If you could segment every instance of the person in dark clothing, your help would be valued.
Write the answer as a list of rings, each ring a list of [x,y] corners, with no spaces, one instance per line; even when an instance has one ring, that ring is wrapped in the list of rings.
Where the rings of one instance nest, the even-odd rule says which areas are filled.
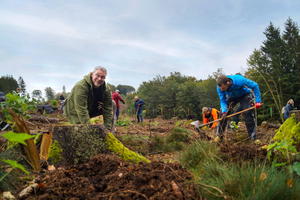
[[[63,107],[65,102],[65,98],[63,94],[62,93],[59,97],[59,109],[60,113],[63,113]]]
[[[135,101],[135,105],[134,103],[136,115],[138,122],[143,122],[143,118],[142,114],[143,110],[144,101],[137,96],[136,95],[134,99]]]
[[[219,123],[217,129],[217,136],[215,139],[216,143],[223,139],[223,133],[226,129],[228,120],[226,117],[227,115],[232,114],[234,106],[240,103],[238,110],[243,110],[252,106],[255,105],[256,109],[262,106],[260,92],[259,87],[257,83],[240,75],[228,75],[230,76],[220,75],[217,80],[217,91],[220,99],[221,109],[221,118],[223,118]],[[244,113],[245,117],[245,121],[248,134],[251,139],[256,139],[256,128],[255,113],[253,109]],[[252,93],[253,92],[255,96],[255,99]]]
[[[294,103],[293,99],[292,99],[288,100],[288,101],[285,107],[284,106],[284,111],[283,116],[284,120],[285,120],[290,117],[290,111],[294,109]]]

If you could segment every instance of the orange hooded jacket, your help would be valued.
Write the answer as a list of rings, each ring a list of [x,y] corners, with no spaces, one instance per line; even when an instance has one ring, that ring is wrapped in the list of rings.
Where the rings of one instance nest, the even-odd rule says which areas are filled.
[[[211,108],[211,114],[210,112],[209,116],[205,116],[204,112],[203,115],[203,124],[205,124],[209,122],[210,122],[210,118],[212,117],[213,121],[217,120],[218,119],[219,111],[217,109],[213,108]],[[211,128],[215,128],[218,124],[218,122],[214,122],[211,127]]]

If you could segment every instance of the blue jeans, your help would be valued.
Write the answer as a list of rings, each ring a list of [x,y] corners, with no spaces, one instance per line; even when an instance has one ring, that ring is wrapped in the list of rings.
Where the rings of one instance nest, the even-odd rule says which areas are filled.
[[[138,110],[137,113],[137,118],[138,122],[143,122],[142,110]]]
[[[116,120],[118,120],[119,116],[120,108],[118,107],[116,107]]]

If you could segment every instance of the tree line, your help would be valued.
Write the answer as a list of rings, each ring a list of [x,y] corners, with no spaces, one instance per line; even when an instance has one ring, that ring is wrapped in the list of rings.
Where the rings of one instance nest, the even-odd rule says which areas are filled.
[[[300,100],[300,42],[299,27],[292,19],[288,18],[285,24],[283,32],[271,22],[264,31],[265,38],[260,47],[254,50],[247,60],[248,68],[244,76],[255,81],[259,84],[264,105],[258,112],[258,116],[259,120],[269,120],[280,119],[281,115],[281,109],[290,98],[294,99],[296,106],[299,106]],[[134,113],[132,104],[134,96],[137,95],[144,99],[145,103],[145,113],[146,117],[154,117],[161,116],[165,118],[177,117],[182,118],[201,118],[201,107],[208,106],[219,108],[219,101],[216,89],[216,78],[223,73],[222,69],[219,69],[205,80],[198,80],[194,77],[190,76],[186,76],[178,72],[173,72],[168,76],[157,76],[152,80],[143,82],[136,92],[134,87],[127,85],[120,85],[116,86],[109,84],[112,91],[119,89],[122,95],[126,96],[126,102],[131,102],[131,106],[128,106],[128,112]],[[6,92],[14,90],[19,87],[24,96],[26,92],[26,85],[21,76],[17,81],[10,75],[0,77],[0,91]],[[46,87],[45,92],[46,100],[56,99],[58,94],[50,87]],[[36,99],[42,100],[42,91],[35,89],[32,93],[32,97]],[[67,95],[64,85],[63,87],[63,94]]]

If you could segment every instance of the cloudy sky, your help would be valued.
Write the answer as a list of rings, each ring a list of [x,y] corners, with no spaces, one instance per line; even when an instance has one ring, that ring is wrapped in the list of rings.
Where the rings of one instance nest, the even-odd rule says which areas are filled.
[[[101,65],[108,69],[108,76],[107,81],[114,85],[123,84],[130,85],[136,88],[144,81],[148,81],[159,75],[168,75],[172,72],[177,71],[185,75],[192,75],[199,79],[204,79],[219,68],[223,68],[226,73],[244,72],[247,67],[246,60],[255,48],[259,48],[264,38],[263,32],[270,22],[283,30],[284,24],[288,17],[300,24],[300,0],[160,0],[49,0],[22,0],[0,0],[0,76],[11,75],[16,79],[22,75],[29,92],[37,88],[44,92],[45,87],[51,86],[56,92],[61,92],[64,84],[69,92],[75,83],[96,66]]]

